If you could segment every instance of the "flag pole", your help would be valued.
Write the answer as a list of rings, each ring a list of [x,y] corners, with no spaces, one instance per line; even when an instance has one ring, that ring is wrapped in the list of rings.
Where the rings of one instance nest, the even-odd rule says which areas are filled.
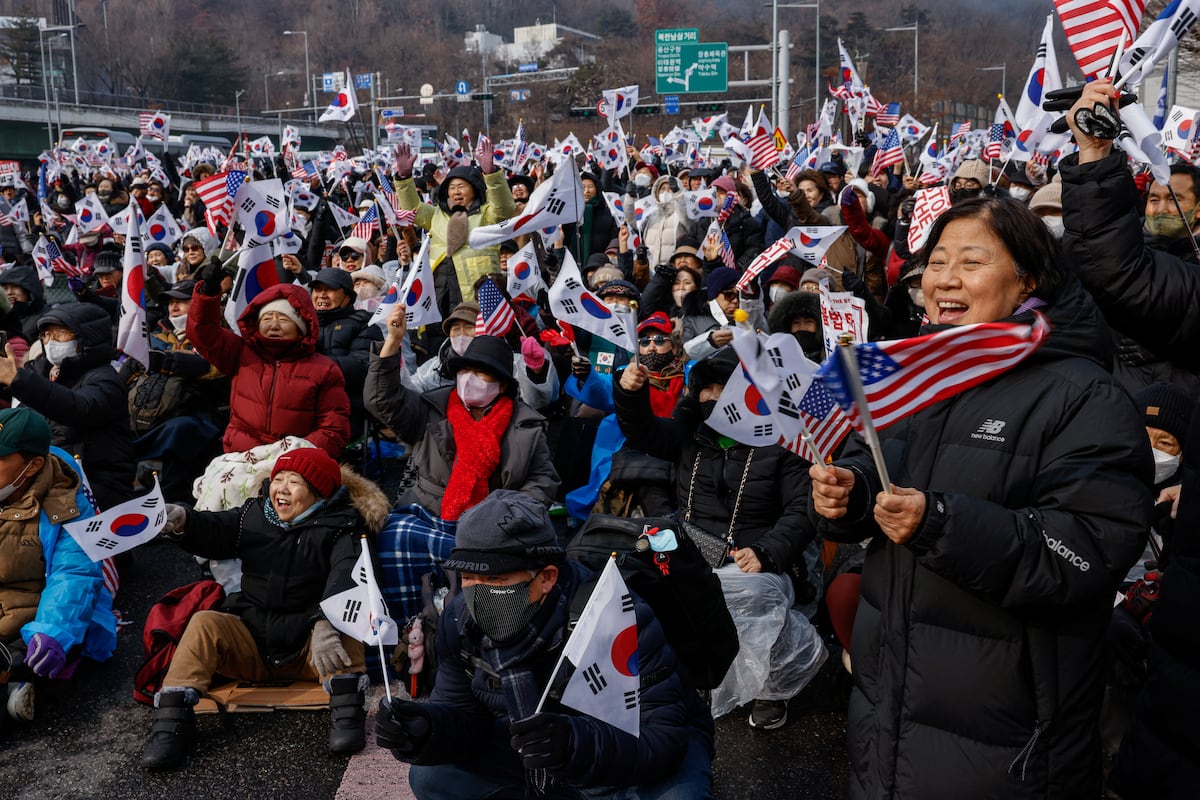
[[[387,661],[384,649],[382,630],[379,629],[373,624],[377,644],[379,650],[381,671],[386,697],[390,706],[392,699],[392,694],[390,690],[390,681],[387,671]],[[367,556],[367,562],[373,573],[373,562],[371,559],[368,541],[366,534],[361,534],[361,546],[363,551]]]
[[[862,433],[872,453],[873,460],[881,481],[882,489],[886,493],[891,493],[891,483],[883,456],[881,445],[865,397],[852,335],[843,333],[839,338],[838,349],[846,377],[847,385],[852,395],[861,423]]]

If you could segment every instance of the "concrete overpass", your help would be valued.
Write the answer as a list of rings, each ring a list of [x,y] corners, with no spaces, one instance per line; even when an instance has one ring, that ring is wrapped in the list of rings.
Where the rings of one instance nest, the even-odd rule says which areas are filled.
[[[144,109],[89,105],[76,105],[61,101],[47,105],[43,100],[0,97],[0,158],[30,160],[49,147],[62,130],[82,126],[114,129],[138,135],[138,113]],[[292,112],[286,115],[266,116],[245,113],[240,115],[241,130],[252,138],[269,135],[277,144],[284,125],[291,125],[298,129],[303,139],[303,149],[327,149],[339,142],[349,142],[349,134],[345,125],[340,123],[313,123],[310,114],[301,119],[299,114]],[[205,113],[171,111],[171,134],[193,133],[225,136],[232,141],[238,129],[239,117],[233,114]]]

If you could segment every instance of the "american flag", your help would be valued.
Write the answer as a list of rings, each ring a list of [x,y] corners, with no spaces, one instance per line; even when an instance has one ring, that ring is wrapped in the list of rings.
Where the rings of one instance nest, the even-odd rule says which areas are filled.
[[[884,104],[876,99],[873,95],[867,93],[864,111],[865,115],[875,116],[878,123],[878,114],[885,109]],[[890,124],[896,124],[894,122]]]
[[[870,170],[873,175],[877,174],[883,170],[904,161],[903,148],[897,131],[892,129],[877,150]]]
[[[313,160],[302,163],[297,162],[293,167],[291,171],[292,177],[299,180],[309,181],[313,178],[318,176],[319,172]]]
[[[760,110],[760,116],[754,132],[747,143],[752,155],[752,168],[763,170],[768,169],[779,162],[779,153],[775,145],[773,130],[764,112]]]
[[[161,140],[165,140],[169,132],[170,120],[170,115],[157,110],[157,112],[139,112],[139,135]]]
[[[1003,123],[994,123],[990,126],[989,133],[989,143],[982,149],[981,157],[985,160],[999,159],[1001,157],[1004,134],[1004,127]]]
[[[718,255],[724,266],[732,269],[736,269],[736,264],[735,257],[729,237],[725,230],[721,227],[720,232],[720,242],[718,251]]]
[[[963,122],[958,123],[952,128],[951,137],[951,144],[962,138],[966,137],[971,132],[971,124],[968,120]]]
[[[380,190],[392,209],[396,209],[398,205],[397,200],[393,184],[381,167],[375,167],[375,173],[380,186]]]
[[[734,192],[727,192],[724,200],[716,218],[717,225],[723,227],[731,214],[734,207],[737,201],[737,194],[735,190]]]
[[[901,104],[898,102],[892,102],[887,104],[885,108],[876,114],[876,125],[891,127],[896,126],[899,122],[901,110]]]
[[[195,186],[197,193],[204,204],[213,224],[220,223],[229,224],[233,201],[247,176],[247,172],[232,170],[227,172],[223,172],[199,182]]]
[[[850,431],[852,427],[849,419],[838,405],[833,396],[820,380],[814,380],[796,405],[799,416],[805,427],[814,439],[817,449],[822,457],[833,452],[841,441]],[[798,438],[784,445],[789,449],[806,458],[810,457],[803,446],[802,439]]]
[[[876,429],[882,429],[923,409],[996,377],[1031,355],[1045,340],[1049,327],[1044,317],[1038,313],[1032,326],[1003,322],[982,323],[952,328],[929,335],[894,341],[873,342],[853,345],[868,411]],[[849,384],[841,354],[835,353],[821,367],[818,374],[858,431],[864,431],[863,422]]]
[[[785,174],[785,178],[790,181],[794,181],[797,176],[806,168],[805,165],[809,156],[809,151],[805,148],[797,152],[790,161]]]
[[[76,277],[84,277],[84,272],[65,257],[55,240],[42,236],[35,245],[31,254],[37,265],[39,274],[43,274],[47,272],[57,272]]]
[[[481,335],[502,336],[507,333],[515,320],[515,315],[512,308],[506,300],[492,278],[488,276],[477,290],[477,298],[480,308],[480,312],[477,318],[475,331],[477,336]]]
[[[358,237],[368,241],[374,232],[380,230],[380,225],[378,211],[376,206],[372,205],[358,220],[355,224],[352,231],[351,236]]]
[[[1054,0],[1070,48],[1084,75],[1089,78],[1108,74],[1115,53],[1119,46],[1123,51],[1132,43],[1140,25],[1147,0]]]

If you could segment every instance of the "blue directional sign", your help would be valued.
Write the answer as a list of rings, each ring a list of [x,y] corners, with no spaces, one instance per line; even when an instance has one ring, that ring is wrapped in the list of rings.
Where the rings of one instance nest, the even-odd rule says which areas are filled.
[[[663,97],[664,109],[664,114],[680,114],[680,101],[678,95],[667,95]]]
[[[470,89],[468,84],[466,80],[461,80],[456,83],[455,88],[456,94],[463,95],[469,94]]]
[[[355,88],[365,90],[371,88],[372,76],[370,73],[362,73],[353,75]]]

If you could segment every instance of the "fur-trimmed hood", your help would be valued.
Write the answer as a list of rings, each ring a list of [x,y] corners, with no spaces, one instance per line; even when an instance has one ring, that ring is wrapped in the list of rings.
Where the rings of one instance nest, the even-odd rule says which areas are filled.
[[[362,517],[370,533],[378,534],[383,528],[392,507],[386,495],[375,482],[361,475],[346,464],[340,465],[342,483],[348,492],[351,503]]]

